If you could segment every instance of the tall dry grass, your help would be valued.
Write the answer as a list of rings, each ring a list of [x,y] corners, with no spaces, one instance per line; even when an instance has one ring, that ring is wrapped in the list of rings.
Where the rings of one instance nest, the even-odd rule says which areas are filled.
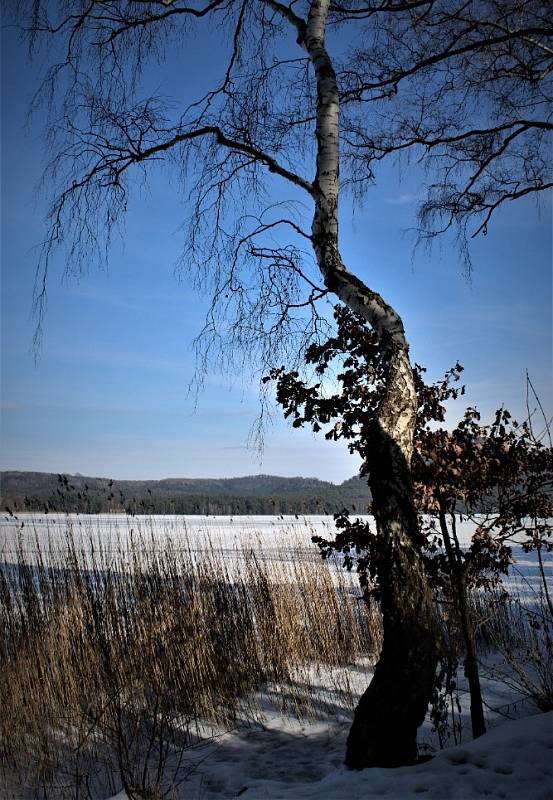
[[[336,670],[336,689],[351,706],[353,699],[337,668],[378,651],[381,633],[379,615],[361,603],[351,577],[288,541],[285,548],[247,547],[230,555],[208,539],[201,547],[185,533],[160,545],[143,535],[104,549],[99,536],[87,543],[73,538],[69,528],[64,547],[36,540],[31,559],[28,546],[19,545],[16,558],[0,570],[0,750],[6,787],[9,781],[45,797],[94,798],[125,789],[130,799],[170,797],[184,776],[181,768],[183,752],[199,740],[236,724],[261,719],[264,687],[277,687],[277,703],[293,714],[315,713],[309,699],[317,668]]]
[[[536,586],[527,581],[523,584],[525,591],[520,593],[516,583],[508,579],[485,589],[472,588],[468,596],[471,619],[474,627],[480,677],[487,682],[481,685],[485,708],[490,712],[515,719],[521,713],[553,710],[553,617],[542,585]],[[466,646],[455,604],[448,595],[437,598],[437,619],[439,624],[441,648],[438,676],[430,711],[430,717],[441,747],[462,741],[463,715],[470,699],[464,666]],[[498,701],[497,694],[498,685],[503,685],[498,697],[509,697],[508,702]],[[465,702],[461,702],[462,693],[467,693]],[[490,682],[497,688],[490,693]],[[495,696],[493,703],[485,702]]]
[[[473,612],[477,627],[477,634],[481,652],[488,652],[494,656],[484,667],[483,671],[486,676],[509,687],[519,702],[528,702],[537,710],[544,712],[553,710],[553,616],[542,587],[536,590],[527,584],[524,597],[513,587],[508,593],[503,585],[483,594],[475,594],[472,600]]]

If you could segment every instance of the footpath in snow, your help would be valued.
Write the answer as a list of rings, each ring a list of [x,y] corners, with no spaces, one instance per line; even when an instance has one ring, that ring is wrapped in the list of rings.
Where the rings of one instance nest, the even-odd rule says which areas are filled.
[[[415,766],[392,769],[373,768],[358,772],[348,771],[342,764],[347,726],[344,722],[334,726],[318,723],[302,725],[274,717],[263,728],[246,729],[228,734],[206,753],[200,748],[196,755],[199,762],[197,769],[182,786],[178,797],[206,800],[217,798],[242,798],[246,800],[356,800],[424,798],[435,800],[471,800],[475,798],[499,798],[510,800],[553,800],[553,711],[503,723],[478,740],[439,751],[432,760]],[[122,792],[112,800],[125,800],[126,794]]]

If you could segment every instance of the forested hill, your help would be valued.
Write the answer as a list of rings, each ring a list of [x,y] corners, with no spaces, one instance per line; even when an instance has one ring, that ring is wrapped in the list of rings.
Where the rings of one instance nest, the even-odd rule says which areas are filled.
[[[287,478],[265,475],[223,479],[196,479],[174,478],[152,481],[115,480],[77,475],[59,475],[54,473],[3,471],[0,475],[0,499],[2,511],[61,511],[85,513],[103,513],[111,511],[125,511],[129,513],[180,514],[332,514],[347,507],[350,511],[365,512],[370,499],[368,487],[362,479],[354,477],[338,485],[313,478]]]

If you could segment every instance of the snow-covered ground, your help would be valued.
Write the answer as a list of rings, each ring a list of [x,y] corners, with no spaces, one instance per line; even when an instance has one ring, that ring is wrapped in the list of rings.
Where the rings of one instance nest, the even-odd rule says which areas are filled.
[[[237,540],[246,537],[261,537],[265,542],[279,541],[288,536],[303,536],[307,545],[312,535],[331,536],[337,531],[332,515],[257,515],[229,516],[193,515],[127,515],[123,513],[103,514],[79,514],[23,512],[13,516],[3,513],[0,517],[0,553],[18,537],[30,542],[37,538],[43,542],[49,538],[63,543],[69,526],[75,536],[88,540],[92,536],[101,536],[104,541],[129,537],[133,534],[155,538],[159,542],[178,539],[185,532],[200,539],[207,536],[216,540],[224,546],[234,547]],[[468,544],[475,529],[475,523],[463,517],[457,517],[457,532],[461,544]],[[374,527],[374,518],[370,515],[354,515],[369,522]]]
[[[214,800],[218,798],[244,798],[248,800],[347,800],[381,798],[396,800],[420,796],[436,799],[506,798],[510,800],[553,800],[553,712],[542,714],[503,683],[486,677],[483,685],[489,733],[472,743],[468,715],[468,696],[464,687],[460,686],[462,741],[440,750],[428,721],[421,730],[420,741],[431,759],[416,766],[397,769],[370,769],[357,773],[346,770],[342,762],[352,710],[344,704],[344,695],[335,692],[336,676],[316,670],[317,695],[309,699],[316,712],[312,719],[300,719],[284,712],[271,699],[282,695],[286,687],[267,687],[259,700],[264,714],[260,722],[239,724],[233,731],[215,731],[216,735],[187,750],[175,780],[185,779],[168,797],[190,800]],[[184,541],[200,553],[208,543],[230,558],[239,557],[244,548],[262,545],[263,552],[281,558],[288,552],[317,553],[310,541],[312,535],[333,536],[334,526],[331,517],[128,517],[121,515],[78,516],[23,514],[16,519],[4,516],[0,521],[0,565],[13,564],[19,545],[32,564],[37,543],[51,546],[51,557],[58,563],[63,562],[68,528],[84,549],[96,541],[105,550],[122,553],[131,541],[156,548],[170,541],[176,548]],[[513,579],[523,588],[537,583],[536,560],[517,549],[516,555],[522,575]],[[366,663],[344,670],[344,678],[358,695],[370,681],[370,669]],[[468,543],[473,528],[464,522],[459,531],[463,543]],[[22,795],[10,793],[0,782],[0,797],[22,800]],[[166,789],[170,789],[173,776],[169,763]],[[551,558],[546,563],[547,574],[552,575]],[[126,800],[123,791],[116,796],[117,800]]]
[[[509,800],[553,800],[553,712],[533,715],[530,708],[519,708],[517,712],[531,715],[512,720],[491,709],[487,711],[488,734],[475,741],[470,741],[466,703],[463,716],[464,734],[462,743],[438,750],[428,722],[422,728],[420,737],[432,759],[415,766],[392,769],[373,768],[356,773],[342,766],[350,716],[337,699],[333,706],[324,673],[320,674],[320,686],[324,699],[314,721],[299,721],[276,710],[267,695],[263,697],[265,722],[254,726],[245,725],[192,748],[186,753],[180,773],[188,775],[175,796],[183,800],[209,800],[237,798],[248,800],[373,800],[384,797],[389,800],[423,797],[435,800],[475,800],[479,798],[501,798]],[[512,711],[513,696],[505,686],[484,680],[484,691],[494,708]],[[370,676],[364,669],[349,669],[350,680],[358,682],[360,692]],[[120,792],[113,800],[126,800],[125,792]]]
[[[354,773],[343,766],[346,739],[352,712],[344,707],[342,697],[331,693],[337,676],[318,669],[319,694],[311,699],[314,718],[300,720],[279,710],[278,702],[283,687],[268,686],[259,698],[264,718],[255,724],[245,722],[231,731],[210,729],[211,737],[186,750],[178,769],[174,767],[181,757],[178,752],[166,764],[164,789],[172,800],[341,800],[403,800],[422,797],[434,800],[477,800],[484,798],[511,800],[553,800],[553,712],[539,714],[532,708],[516,702],[516,697],[505,685],[484,679],[483,688],[489,707],[486,711],[488,734],[474,741],[470,740],[467,694],[462,690],[462,742],[439,750],[428,721],[421,730],[419,739],[431,759],[418,765],[393,769],[373,768]],[[361,692],[370,678],[370,670],[364,664],[344,671],[344,677]],[[35,796],[7,786],[0,776],[0,797],[4,800],[30,800]],[[124,790],[114,795],[108,791],[94,795],[94,799],[129,800]]]
[[[84,541],[97,536],[106,541],[129,537],[133,534],[154,538],[161,543],[167,539],[176,540],[185,532],[191,537],[197,537],[200,541],[207,536],[227,547],[234,548],[237,541],[249,537],[260,537],[266,542],[281,541],[283,537],[304,537],[307,546],[312,535],[331,536],[336,532],[333,516],[324,515],[274,515],[215,516],[201,515],[154,515],[98,514],[86,515],[58,513],[22,512],[13,517],[5,513],[0,516],[0,554],[6,549],[10,551],[13,543],[18,537],[30,543],[37,538],[41,541],[54,540],[63,544],[69,525],[75,537],[82,537]],[[464,520],[458,523],[458,534],[461,542],[468,543],[475,526],[469,521]],[[373,516],[360,514],[361,519],[374,523]]]
[[[329,537],[336,532],[333,518],[328,516],[243,516],[161,515],[129,516],[125,514],[107,514],[89,515],[67,514],[18,513],[14,518],[5,514],[0,517],[0,557],[7,561],[14,556],[17,543],[31,554],[36,547],[37,542],[42,546],[51,543],[54,549],[63,550],[69,530],[75,543],[101,543],[104,548],[118,548],[138,539],[161,546],[169,541],[176,545],[185,540],[199,551],[204,549],[207,542],[225,552],[236,552],[248,543],[262,542],[264,550],[285,545],[287,540],[295,544],[302,542],[311,549],[311,537],[317,535]]]
[[[506,723],[475,741],[443,750],[427,763],[390,770],[375,768],[355,773],[342,766],[347,725],[284,725],[276,718],[268,721],[263,729],[238,731],[223,738],[209,755],[201,753],[202,762],[186,787],[186,797],[205,800],[242,797],[246,800],[366,800],[385,797],[389,800],[402,800],[424,796],[433,800],[485,798],[507,798],[511,800],[550,800],[553,796],[553,712]],[[116,800],[123,800],[127,796],[122,791]]]

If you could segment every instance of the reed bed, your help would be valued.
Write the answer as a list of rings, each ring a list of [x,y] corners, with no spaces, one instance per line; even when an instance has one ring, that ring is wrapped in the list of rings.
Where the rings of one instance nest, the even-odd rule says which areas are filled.
[[[310,716],[318,712],[312,701],[318,670],[331,670],[342,705],[354,705],[343,666],[378,652],[381,635],[380,615],[360,601],[355,579],[331,563],[322,563],[316,550],[294,541],[265,550],[259,540],[228,553],[208,537],[200,544],[185,532],[160,544],[143,534],[103,547],[99,536],[89,542],[73,537],[69,526],[64,543],[27,538],[17,546],[16,557],[0,569],[0,755],[4,769],[4,787],[10,782],[45,797],[103,797],[124,788],[130,798],[160,798],[173,792],[182,776],[182,755],[187,748],[235,725],[260,721],[267,696],[286,713]]]

